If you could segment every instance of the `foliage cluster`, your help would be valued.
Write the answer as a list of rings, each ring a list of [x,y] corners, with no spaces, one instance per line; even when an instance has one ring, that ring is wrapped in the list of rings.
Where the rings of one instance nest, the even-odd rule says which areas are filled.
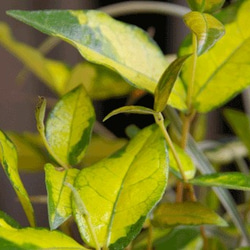
[[[56,94],[59,100],[46,116],[46,98],[40,97],[35,112],[38,134],[21,134],[0,131],[0,156],[1,164],[19,198],[31,227],[22,227],[5,213],[0,212],[0,249],[172,249],[222,249],[239,248],[250,245],[248,230],[249,197],[246,192],[243,205],[237,206],[228,189],[250,191],[250,180],[245,160],[250,153],[250,117],[243,113],[233,110],[225,110],[224,115],[239,139],[229,143],[213,145],[204,153],[195,141],[203,141],[205,130],[203,123],[207,113],[223,105],[250,85],[250,0],[242,0],[223,8],[224,0],[187,0],[191,9],[182,17],[191,34],[183,42],[176,57],[170,62],[153,40],[147,33],[137,27],[117,21],[104,12],[92,10],[7,11],[9,15],[52,37],[50,41],[57,42],[61,39],[73,45],[86,60],[70,68],[62,62],[46,58],[43,52],[14,39],[7,24],[0,22],[0,43]],[[141,130],[131,126],[128,131],[130,139],[109,138],[108,134],[99,134],[95,129],[96,119],[92,100],[102,100],[125,95],[129,96],[133,104],[116,109],[106,116],[104,120],[117,118],[111,116],[126,113],[154,116],[155,123]],[[32,203],[19,176],[18,171],[45,171],[45,177],[50,230],[37,227]],[[146,93],[152,94],[154,99],[153,107],[136,106],[138,92],[140,97]],[[74,222],[78,226],[83,244],[70,237],[70,228]],[[240,169],[236,172],[221,172],[221,166],[229,162],[236,162]],[[178,6],[174,6],[176,15],[181,15]],[[225,213],[221,213],[221,206],[225,207]],[[169,5],[164,3],[167,12]]]

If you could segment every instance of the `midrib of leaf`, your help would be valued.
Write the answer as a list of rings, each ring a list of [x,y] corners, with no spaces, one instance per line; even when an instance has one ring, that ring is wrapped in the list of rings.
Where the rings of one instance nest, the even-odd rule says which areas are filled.
[[[72,137],[72,133],[73,129],[72,130],[73,126],[73,122],[75,118],[76,110],[78,108],[76,108],[78,104],[79,97],[81,93],[79,91],[75,104],[75,106],[72,117],[73,118],[70,126],[70,130],[69,137],[67,145],[67,161],[69,160],[68,157],[70,150],[71,145],[71,141],[70,138]]]
[[[118,204],[120,196],[124,186],[124,184],[127,178],[128,173],[129,173],[131,166],[137,157],[137,156],[142,150],[144,146],[151,137],[150,135],[145,142],[144,142],[139,151],[138,151],[128,167],[120,186],[121,186],[119,190],[115,201],[113,206],[111,216],[108,227],[107,228],[107,235],[105,245],[106,249],[109,245],[110,239],[112,230],[113,222],[116,212],[115,212],[117,204]]]
[[[237,52],[245,43],[249,41],[250,37],[247,38],[238,46],[234,50],[224,61],[224,62],[219,65],[213,73],[203,85],[200,89],[196,95],[197,98],[203,91],[209,83],[218,72],[225,66],[228,62]]]

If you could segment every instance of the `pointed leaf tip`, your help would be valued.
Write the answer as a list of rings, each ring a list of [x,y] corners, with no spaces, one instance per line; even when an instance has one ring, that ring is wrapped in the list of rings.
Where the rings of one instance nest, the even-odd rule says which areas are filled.
[[[125,113],[141,114],[146,115],[154,115],[156,112],[153,110],[152,109],[141,106],[125,106],[114,110],[107,115],[103,120],[104,121],[108,120],[109,118],[118,114]]]
[[[161,77],[159,81],[154,93],[154,110],[158,112],[162,112],[165,108],[175,83],[180,72],[182,66],[185,61],[190,55],[186,55],[179,58],[178,58],[172,62],[164,72]]]

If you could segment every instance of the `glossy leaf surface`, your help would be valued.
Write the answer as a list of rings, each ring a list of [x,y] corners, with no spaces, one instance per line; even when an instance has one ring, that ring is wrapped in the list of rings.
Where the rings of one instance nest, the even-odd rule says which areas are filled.
[[[35,221],[33,208],[32,206],[26,190],[20,178],[18,171],[18,162],[16,149],[14,145],[6,135],[1,131],[0,132],[0,160],[1,164],[17,195],[25,212],[29,222],[31,226],[35,226]]]
[[[83,87],[80,86],[63,96],[55,106],[49,115],[46,124],[46,128],[45,132],[47,141],[52,152],[66,165],[75,165],[79,163],[84,155],[90,139],[92,130],[93,124],[95,120],[95,113],[92,104]]]
[[[143,89],[153,93],[160,77],[168,65],[166,60],[162,52],[152,39],[143,31],[135,26],[130,25],[114,20],[106,14],[101,12],[92,10],[84,11],[69,11],[65,10],[57,11],[23,11],[16,10],[6,12],[13,17],[49,35],[58,37],[68,42],[77,48],[84,58],[94,63],[103,65],[116,71],[135,87]],[[169,104],[182,109],[186,108],[185,102],[179,97],[183,94],[179,93],[185,89],[180,85],[173,93],[169,100]]]
[[[163,203],[158,206],[154,212],[153,219],[154,226],[165,227],[181,225],[208,225],[227,226],[227,223],[218,215],[210,209],[196,202],[184,202],[180,203]]]
[[[0,244],[2,250],[25,250],[30,249],[35,250],[50,249],[73,250],[87,250],[85,248],[68,236],[58,231],[50,231],[46,229],[40,228],[29,228],[17,229],[10,226],[8,227],[0,227]]]
[[[204,175],[199,176],[192,180],[190,180],[190,183],[201,186],[212,186],[221,187],[229,189],[243,190],[248,191],[250,190],[250,176],[239,172],[229,172],[225,173],[219,173]]]
[[[103,160],[90,167],[83,169],[77,177],[75,181],[75,187],[78,191],[87,210],[100,246],[109,246],[109,249],[123,249],[139,232],[148,213],[161,198],[165,189],[168,171],[165,141],[159,130],[156,126],[150,126],[139,132],[130,142],[127,146],[110,157]],[[84,218],[76,207],[75,214],[75,218],[82,236],[85,241],[90,245],[95,246],[86,222]]]
[[[249,13],[250,5],[250,1],[246,0],[239,7],[235,20],[225,25],[225,35],[208,51],[199,57],[197,61],[197,66],[195,78],[193,101],[195,108],[200,112],[207,112],[223,104],[232,98],[250,84],[250,50],[249,52],[250,44],[250,29],[248,28],[250,24]],[[184,85],[188,83],[190,62],[186,62],[182,71],[182,77]],[[181,55],[189,54],[191,50],[190,47],[182,46]]]
[[[111,117],[118,114],[125,113],[141,114],[148,115],[154,115],[156,112],[153,110],[152,109],[141,106],[125,106],[114,110],[107,115],[103,120],[104,121],[105,121]]]
[[[71,202],[71,191],[68,187],[63,184],[66,183],[70,183],[72,186],[75,178],[79,171],[78,169],[71,169],[65,170],[61,169],[57,169],[51,164],[45,164],[45,173],[46,179],[45,177],[46,186],[48,197],[48,209],[50,229],[53,230],[57,228],[72,215]]]
[[[221,8],[223,5],[225,1],[226,0],[187,0],[188,3],[192,10],[202,12],[213,12]]]
[[[196,172],[196,168],[192,160],[189,156],[183,149],[176,145],[174,145],[176,151],[183,168],[183,170],[187,179],[192,179],[194,176]],[[182,177],[175,159],[171,149],[169,149],[169,163],[171,172],[179,178],[182,179]]]
[[[225,111],[224,109],[224,115],[229,123],[234,132],[240,139],[245,145],[250,153],[250,117],[244,113],[240,111],[230,109],[226,109]]]
[[[224,35],[225,31],[223,24],[218,20],[216,18],[209,14],[197,12],[198,11],[194,11],[189,13],[184,16],[184,21],[187,26],[194,33],[197,38],[197,55],[201,55],[208,50]]]
[[[178,76],[182,66],[185,61],[189,56],[184,56],[179,58],[178,58],[172,62],[164,72],[161,77],[157,86],[156,87],[154,94],[154,110],[158,112],[162,112],[165,108],[167,104],[168,100],[173,88]]]
[[[83,84],[86,91],[91,98],[97,100],[102,100],[110,98],[122,96],[128,94],[133,88],[123,80],[121,76],[120,76],[115,72],[103,66],[91,63],[86,61],[78,64],[72,68],[69,78],[65,85],[65,89],[64,93],[66,93],[74,88],[80,84]]]
[[[6,23],[0,22],[0,44],[16,57],[33,73],[43,81],[49,87],[58,94],[62,93],[64,90],[64,85],[69,76],[69,69],[63,62],[47,59],[36,49],[26,44],[17,41],[12,37],[11,32]]]

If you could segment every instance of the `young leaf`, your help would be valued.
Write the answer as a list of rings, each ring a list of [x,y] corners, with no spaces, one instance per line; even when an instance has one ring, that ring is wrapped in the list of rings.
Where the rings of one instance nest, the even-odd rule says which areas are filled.
[[[51,153],[52,151],[52,156],[56,155],[55,159],[60,159],[64,166],[74,165],[79,163],[84,155],[89,142],[93,125],[95,119],[95,115],[94,110],[92,104],[87,95],[83,87],[79,86],[61,98],[61,99],[56,105],[51,112],[47,120],[45,133],[47,142]],[[40,116],[43,121],[43,110],[41,109]]]
[[[115,72],[101,65],[94,64],[86,61],[78,64],[71,70],[69,78],[65,86],[65,93],[69,92],[78,85],[82,83],[87,92],[91,99],[100,100],[106,99],[110,98],[123,96],[129,93],[133,88],[123,80],[123,78]]]
[[[213,12],[221,8],[223,5],[225,1],[226,0],[187,0],[188,3],[191,9],[195,11],[204,12]]]
[[[60,10],[60,11],[51,10],[47,11],[25,11],[13,10],[6,12],[11,16],[49,35],[58,37],[68,42],[77,48],[84,58],[94,63],[103,65],[114,70],[124,77],[129,83],[138,88],[146,90],[153,93],[161,75],[166,68],[168,64],[163,54],[160,49],[153,40],[149,37],[147,33],[136,27],[115,20],[106,14],[95,10],[79,11]],[[184,91],[183,87],[179,87],[170,98],[169,104],[180,109],[186,109],[186,104],[180,97],[179,91]]]
[[[178,155],[182,165],[185,175],[187,179],[192,179],[194,176],[196,172],[196,168],[193,162],[189,156],[183,149],[176,145],[174,145],[176,151]],[[169,159],[170,171],[179,178],[182,179],[182,177],[175,159],[171,149],[169,149]]]
[[[1,227],[0,225],[0,245],[2,250],[8,250],[12,249],[19,250],[25,250],[30,249],[34,250],[45,249],[52,249],[75,250],[88,250],[82,246],[74,240],[68,236],[58,231],[50,231],[46,229],[42,228],[28,228],[18,229],[10,227],[9,228]]]
[[[172,62],[164,72],[161,77],[155,90],[154,95],[154,110],[158,112],[162,112],[165,108],[167,104],[168,100],[178,76],[182,66],[185,61],[189,56],[189,55],[178,58]]]
[[[78,191],[89,215],[89,219],[92,223],[98,241],[101,247],[109,247],[109,249],[123,249],[139,232],[149,212],[161,198],[165,189],[168,171],[165,141],[159,130],[156,126],[150,126],[139,132],[130,142],[127,146],[110,157],[103,160],[90,167],[82,169],[75,181],[75,187]],[[83,239],[91,246],[96,246],[88,228],[87,223],[76,207],[74,210],[76,221]],[[73,208],[77,205],[73,203]]]
[[[0,132],[0,162],[16,193],[20,201],[25,212],[29,222],[31,226],[35,226],[35,222],[34,211],[26,190],[23,185],[18,172],[17,155],[16,149],[14,145],[8,137],[1,131]]]
[[[161,227],[165,227],[181,225],[208,225],[227,226],[227,222],[223,219],[213,211],[197,202],[184,202],[182,203],[163,203],[158,206],[154,212],[152,222],[156,226]]]
[[[190,12],[184,16],[184,21],[190,30],[194,33],[197,38],[197,55],[201,55],[211,48],[220,38],[224,35],[225,31],[223,24],[218,20],[216,18],[209,14],[192,11],[194,12]]]
[[[21,61],[26,67],[40,79],[49,87],[58,94],[60,94],[64,91],[65,83],[69,76],[69,69],[63,62],[47,59],[36,49],[23,43],[17,41],[11,36],[11,32],[6,23],[0,22],[0,44]]]
[[[118,114],[125,113],[143,114],[146,115],[154,115],[156,112],[153,110],[152,109],[141,106],[125,106],[114,110],[107,115],[103,120],[104,121],[105,121],[111,117]]]
[[[225,25],[225,35],[208,51],[199,57],[198,56],[196,70],[194,95],[193,102],[197,111],[202,112],[207,112],[223,104],[240,92],[250,84],[250,50],[249,52],[250,44],[250,21],[249,17],[250,1],[246,0],[239,7],[235,20]],[[185,85],[190,77],[190,73],[188,69],[191,63],[187,61],[182,70],[182,80]],[[185,47],[185,45],[181,47],[180,55],[185,55],[191,52],[190,47],[191,46]]]
[[[72,215],[71,202],[71,190],[63,184],[66,182],[72,184],[74,183],[74,180],[77,175],[79,171],[78,169],[58,170],[54,166],[50,164],[45,164],[45,178],[46,186],[48,197],[48,210],[50,229],[53,230],[57,228]]]
[[[230,109],[226,109],[225,111],[224,109],[224,115],[235,133],[245,145],[247,148],[250,155],[250,117],[244,113],[243,112]]]
[[[250,190],[250,176],[239,172],[227,172],[229,173],[223,172],[225,173],[218,173],[203,175],[197,177],[189,181],[191,183],[195,185],[204,186],[221,187],[229,189],[241,190],[248,191]]]

